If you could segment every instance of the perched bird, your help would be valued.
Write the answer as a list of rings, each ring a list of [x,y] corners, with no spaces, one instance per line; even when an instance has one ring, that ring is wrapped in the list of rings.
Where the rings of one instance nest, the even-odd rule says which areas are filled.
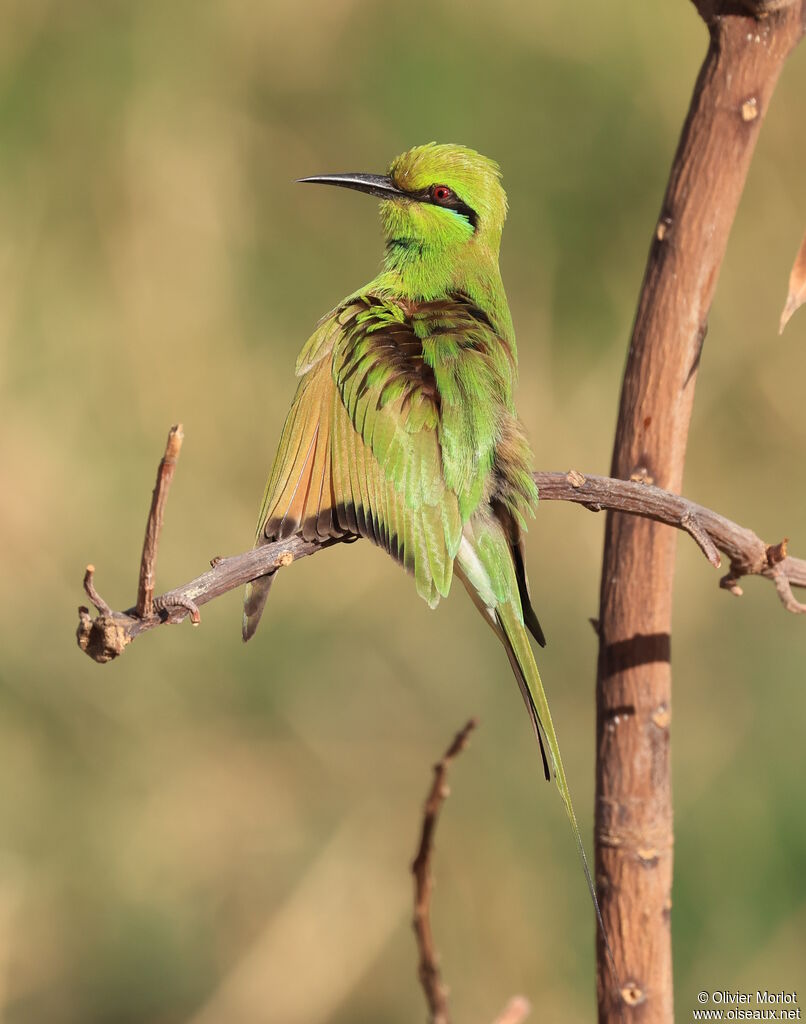
[[[386,248],[380,274],[325,316],[301,351],[295,367],[300,383],[286,422],[260,510],[256,545],[296,536],[323,542],[369,538],[413,573],[418,592],[433,609],[449,592],[454,573],[504,646],[540,744],[546,778],[554,776],[569,819],[601,925],[601,917],[574,812],[554,727],[526,629],[542,647],[546,639],[531,604],[524,562],[523,531],[538,502],[530,448],[515,410],[512,393],[517,371],[516,341],[497,259],[508,205],[496,163],[464,146],[431,144],[411,149],[394,160],[387,175],[348,173],[300,179],[358,190],[378,198]],[[243,637],[247,641],[256,631],[275,573],[250,583],[244,600]]]

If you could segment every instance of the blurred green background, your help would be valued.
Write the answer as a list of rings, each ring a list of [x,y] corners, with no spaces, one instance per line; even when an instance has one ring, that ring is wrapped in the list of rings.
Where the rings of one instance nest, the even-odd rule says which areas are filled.
[[[169,424],[182,420],[187,438],[168,507],[157,578],[161,590],[197,575],[210,557],[248,548],[267,471],[294,388],[293,359],[320,314],[375,273],[381,251],[375,205],[364,196],[295,187],[297,176],[344,170],[381,171],[398,151],[428,140],[465,142],[501,162],[512,207],[501,259],[521,349],[520,407],[542,468],[607,472],[623,361],[640,279],[669,166],[707,38],[690,3],[496,3],[420,2],[397,7],[358,0],[308,3],[6,0],[0,4],[0,646],[0,1022],[392,1023],[424,1020],[410,927],[409,866],[432,762],[471,713],[483,723],[456,769],[438,840],[435,928],[457,1020],[487,1022],[514,991],[532,998],[538,1021],[593,1020],[593,915],[559,798],[541,779],[539,758],[505,657],[461,590],[431,615],[403,572],[368,543],[324,553],[283,573],[256,641],[242,646],[238,593],[204,608],[200,630],[184,625],[146,636],[119,662],[100,669],[77,650],[73,636],[85,563],[96,562],[98,588],[116,608],[131,604],[150,488]],[[740,602],[717,590],[717,575],[688,540],[681,539],[677,586],[673,751],[676,821],[674,930],[678,1016],[684,1018],[700,988],[796,988],[806,980],[805,623],[783,612],[770,584],[751,579]],[[806,311],[776,338],[788,273],[806,221],[806,49],[786,67],[762,136],[717,293],[701,370],[685,493],[806,555],[803,384],[806,373]],[[546,503],[528,539],[535,602],[551,642],[541,660],[586,841],[591,837],[595,637],[602,516]]]

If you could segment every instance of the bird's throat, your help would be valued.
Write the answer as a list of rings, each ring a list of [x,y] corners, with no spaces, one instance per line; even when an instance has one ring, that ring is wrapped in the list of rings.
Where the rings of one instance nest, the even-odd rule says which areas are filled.
[[[404,298],[430,300],[450,292],[455,261],[451,259],[442,251],[437,250],[424,241],[413,237],[392,237],[387,241],[383,266],[383,276],[394,284],[394,290]]]
[[[496,256],[488,252],[468,252],[468,246],[458,252],[436,247],[417,237],[393,237],[387,239],[382,272],[375,283],[378,288],[387,294],[413,301],[430,301],[459,293],[469,296],[505,331],[511,329],[505,295]]]

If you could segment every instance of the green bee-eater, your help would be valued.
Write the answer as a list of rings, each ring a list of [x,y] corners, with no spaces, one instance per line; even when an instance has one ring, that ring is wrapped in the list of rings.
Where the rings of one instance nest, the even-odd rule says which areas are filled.
[[[517,368],[515,336],[497,261],[507,206],[497,164],[464,146],[430,144],[412,149],[394,160],[387,175],[357,174],[324,175],[301,180],[355,189],[379,198],[386,249],[380,274],[325,316],[301,351],[295,368],[300,384],[285,424],[260,511],[257,545],[298,535],[310,540],[367,538],[385,549],[414,575],[417,590],[433,609],[448,592],[456,573],[481,613],[504,645],[540,744],[546,777],[555,776],[596,903],[549,708],[526,630],[543,646],[546,641],[530,601],[523,551],[524,520],[534,513],[539,496],[531,474],[532,454],[512,400]],[[258,626],[274,574],[253,581],[246,593],[242,636],[248,641]]]

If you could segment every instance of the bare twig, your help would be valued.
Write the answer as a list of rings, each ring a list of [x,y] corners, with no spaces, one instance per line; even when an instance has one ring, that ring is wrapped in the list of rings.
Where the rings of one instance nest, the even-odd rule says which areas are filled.
[[[111,608],[98,593],[94,584],[94,577],[95,569],[94,565],[90,564],[86,567],[83,583],[85,591],[90,600],[98,612],[103,615],[110,615],[114,614]]]
[[[806,607],[795,600],[790,587],[806,587],[806,560],[786,556],[785,545],[768,546],[755,533],[706,508],[648,484],[581,474],[573,469],[567,473],[539,472],[534,474],[542,500],[570,501],[593,511],[616,510],[670,525],[690,533],[712,565],[720,566],[719,550],[730,559],[730,570],[720,585],[740,596],[739,578],[757,574],[773,581],[784,606],[791,612],[806,612]],[[153,599],[153,614],[141,617],[136,606],[125,611],[114,611],[95,589],[93,565],[87,567],[83,586],[99,615],[93,619],[86,607],[79,608],[78,645],[94,660],[103,664],[117,657],[137,635],[167,623],[177,624],[187,617],[196,625],[200,620],[199,606],[266,574],[331,545],[334,541],[323,544],[294,537],[229,557],[211,559],[211,569],[193,580]],[[161,508],[166,497],[163,489]]]
[[[470,735],[477,726],[477,720],[471,718],[456,735],[441,759],[433,767],[433,780],[425,802],[418,849],[411,868],[414,881],[414,909],[413,924],[419,955],[418,974],[429,1010],[430,1024],[451,1024],[447,988],[442,979],[432,931],[430,917],[433,880],[431,865],[436,827],[442,807],[449,793],[447,776],[450,765],[468,745]],[[530,1012],[530,1003],[521,996],[514,996],[496,1019],[494,1024],[522,1024]]]
[[[169,431],[164,455],[159,465],[148,518],[142,551],[136,607],[136,614],[139,619],[150,618],[154,613],[154,605],[153,598],[156,560],[160,535],[163,523],[165,504],[184,437],[182,425],[177,423]]]
[[[477,726],[476,719],[470,719],[456,735],[442,758],[434,766],[434,778],[425,803],[419,846],[411,868],[414,879],[414,912],[413,923],[419,954],[419,977],[429,1009],[431,1024],[450,1024],[447,990],[442,980],[430,922],[430,911],[433,882],[431,870],[431,860],[435,830],[440,810],[449,793],[447,785],[447,774],[450,764],[466,747],[470,734]]]
[[[684,530],[694,539],[709,562],[717,568],[721,566],[720,551],[729,558],[730,572],[720,580],[720,585],[738,596],[742,593],[737,581],[743,576],[758,575],[773,581],[785,606],[790,612],[803,613],[806,608],[791,597],[791,586],[806,587],[806,560],[787,556],[786,541],[769,546],[752,531],[705,507],[652,485],[598,476],[584,476],[573,470],[567,474],[538,472],[534,474],[542,500],[561,500],[574,502],[594,511],[607,510],[623,512]],[[785,587],[789,587],[789,597],[785,596]]]

